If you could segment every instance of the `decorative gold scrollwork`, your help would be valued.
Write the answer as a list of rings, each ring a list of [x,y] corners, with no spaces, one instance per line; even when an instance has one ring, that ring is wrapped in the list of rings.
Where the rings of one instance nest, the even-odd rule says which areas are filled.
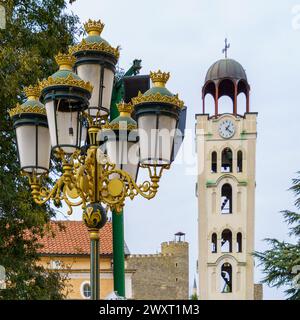
[[[51,199],[56,203],[65,202],[69,208],[68,214],[72,213],[73,207],[81,206],[84,211],[88,208],[87,204],[100,203],[105,204],[108,208],[117,212],[121,212],[124,206],[126,198],[134,199],[138,194],[147,199],[153,199],[157,193],[159,186],[159,182],[164,169],[169,169],[169,165],[161,166],[141,166],[148,169],[150,179],[138,185],[132,177],[126,172],[117,168],[115,164],[111,163],[108,157],[96,146],[91,146],[84,155],[79,151],[75,151],[71,156],[67,156],[61,149],[56,152],[56,156],[62,160],[63,170],[63,174],[60,176],[51,190],[41,185],[45,176],[34,173],[23,173],[28,176],[31,187],[31,191],[34,201],[38,204],[43,204]],[[96,219],[97,214],[92,214],[90,210],[84,213],[87,223],[91,218]]]

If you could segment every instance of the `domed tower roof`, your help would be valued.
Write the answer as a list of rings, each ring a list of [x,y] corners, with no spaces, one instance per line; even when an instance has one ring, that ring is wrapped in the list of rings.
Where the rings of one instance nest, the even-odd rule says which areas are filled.
[[[232,59],[221,59],[213,64],[209,69],[206,75],[205,82],[219,80],[227,78],[238,80],[243,80],[247,81],[247,78],[246,73],[242,65],[238,62]]]
[[[226,58],[216,61],[208,70],[205,79],[205,83],[203,87],[203,112],[205,112],[205,98],[207,94],[211,94],[214,98],[215,102],[215,117],[223,110],[219,110],[218,101],[222,96],[227,96],[231,98],[233,103],[233,109],[232,113],[236,115],[237,113],[237,97],[240,93],[244,93],[246,97],[247,103],[247,112],[249,112],[249,97],[250,87],[248,83],[247,76],[245,70],[241,64],[235,60]]]

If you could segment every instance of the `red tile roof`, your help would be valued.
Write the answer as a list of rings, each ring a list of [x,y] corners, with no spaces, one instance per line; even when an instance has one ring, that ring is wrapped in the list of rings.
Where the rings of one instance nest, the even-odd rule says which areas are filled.
[[[90,241],[88,232],[86,227],[82,221],[51,221],[51,230],[55,233],[55,238],[50,234],[44,237],[38,242],[44,246],[38,251],[44,255],[50,254],[75,255],[90,255]],[[112,241],[112,222],[107,222],[105,226],[100,230],[100,255],[112,255],[113,250]],[[59,224],[63,226],[62,230],[59,226]]]

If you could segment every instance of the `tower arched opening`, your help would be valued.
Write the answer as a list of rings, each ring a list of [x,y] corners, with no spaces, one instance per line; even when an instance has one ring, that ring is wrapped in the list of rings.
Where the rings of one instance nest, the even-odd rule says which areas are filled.
[[[237,247],[236,249],[237,253],[241,253],[242,251],[242,233],[240,232],[238,232],[237,235],[236,243]]]
[[[211,237],[211,252],[213,253],[217,253],[217,234],[215,233],[213,233]]]
[[[215,100],[214,96],[210,95],[212,94],[207,94],[204,99],[204,104],[203,108],[204,108],[206,114],[213,115],[215,112]]]
[[[215,150],[213,153],[212,151],[211,164],[211,173],[217,173],[217,153]]]
[[[237,108],[238,114],[243,115],[248,112],[250,112],[249,108],[250,90],[249,84],[245,81],[246,80],[240,79],[237,85]]]
[[[222,233],[222,237],[221,242],[222,253],[231,253],[232,251],[232,233],[229,229],[225,229]]]
[[[243,172],[243,153],[240,149],[237,153],[237,172],[239,173]]]
[[[231,149],[229,148],[225,148],[222,152],[222,159],[221,172],[224,173],[230,173],[232,172],[233,162],[233,154]]]
[[[203,88],[203,93],[202,91],[203,99],[203,114],[205,114],[214,115],[216,112],[216,86],[215,82],[211,81],[207,83],[206,84]]]
[[[219,110],[219,114],[232,114],[233,112],[233,102],[231,98],[227,96],[223,96],[219,98],[218,102]]]
[[[247,99],[245,94],[244,93],[240,93],[237,97],[237,111],[239,115],[244,116],[244,115],[247,111]]]
[[[224,263],[221,268],[221,293],[231,293],[232,291],[233,286],[232,275],[232,267],[230,263]]]
[[[221,213],[224,214],[232,214],[232,187],[231,185],[227,183],[222,186],[221,195]]]
[[[219,114],[229,113],[230,114],[234,113],[234,108],[235,88],[235,84],[233,80],[229,79],[224,79],[219,83],[218,90],[218,106]]]

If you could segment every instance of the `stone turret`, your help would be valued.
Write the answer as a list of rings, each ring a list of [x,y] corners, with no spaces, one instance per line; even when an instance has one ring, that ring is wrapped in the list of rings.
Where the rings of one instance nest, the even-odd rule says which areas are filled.
[[[162,254],[171,254],[173,257],[172,261],[170,261],[170,270],[173,269],[174,273],[170,276],[174,278],[176,289],[176,295],[178,300],[183,296],[188,296],[189,268],[189,246],[188,242],[182,241],[178,234],[184,235],[186,234],[176,233],[174,241],[166,242],[161,243],[161,250]]]
[[[130,255],[127,262],[127,268],[132,269],[136,271],[132,278],[133,294],[133,299],[142,299],[157,300],[168,299],[172,300],[181,299],[188,299],[189,295],[189,244],[179,238],[177,233],[174,241],[164,242],[161,245],[161,253],[148,255]]]

